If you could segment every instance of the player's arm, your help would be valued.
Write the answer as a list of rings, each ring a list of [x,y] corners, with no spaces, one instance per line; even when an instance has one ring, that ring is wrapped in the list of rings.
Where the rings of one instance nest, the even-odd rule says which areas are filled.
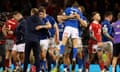
[[[57,24],[57,23],[54,24],[55,34],[55,40],[58,45],[59,43],[59,30]]]
[[[89,27],[90,34],[90,38],[95,41],[97,41],[92,30],[92,26]]]
[[[39,25],[34,28],[37,30],[39,30],[43,28],[47,29],[51,28],[51,25],[49,21],[48,21],[44,24],[46,25]]]
[[[5,37],[7,36],[7,34],[8,28],[7,30],[6,25],[5,24],[2,28],[2,31]]]
[[[75,14],[77,19],[78,19],[79,23],[80,21],[81,26],[86,27],[87,27],[87,21],[82,19],[82,17],[81,19],[79,14]]]
[[[57,17],[57,21],[60,23],[62,23],[64,21],[62,15],[58,15]]]
[[[69,19],[73,19],[76,18],[76,15],[73,14],[68,16],[64,14],[62,15],[58,15],[57,18],[58,21],[64,21]]]
[[[113,38],[109,35],[107,26],[105,24],[102,29],[103,31],[103,35],[107,37],[108,39],[113,40]]]

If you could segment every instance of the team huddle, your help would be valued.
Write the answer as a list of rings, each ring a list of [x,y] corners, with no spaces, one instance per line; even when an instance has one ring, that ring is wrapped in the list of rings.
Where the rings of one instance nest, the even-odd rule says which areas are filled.
[[[47,14],[46,15],[46,11],[45,7],[40,6],[42,7],[36,8],[32,8],[30,14],[31,16],[24,18],[22,14],[21,13],[16,11],[12,13],[12,18],[7,20],[1,30],[0,30],[3,35],[5,39],[5,48],[4,48],[2,43],[0,39],[0,41],[1,51],[0,49],[1,57],[3,62],[0,66],[4,68],[5,72],[57,72],[62,72],[61,67],[62,64],[63,68],[63,72],[84,72],[89,72],[89,68],[90,64],[99,64],[101,72],[109,72],[109,68],[112,63],[112,72],[115,72],[116,68],[117,61],[119,57],[120,49],[120,13],[118,13],[117,18],[118,19],[116,22],[112,22],[113,16],[112,12],[106,12],[104,15],[104,19],[102,20],[99,12],[92,12],[90,21],[88,21],[87,17],[85,17],[83,12],[84,8],[83,6],[73,7],[75,6],[69,7],[68,7],[64,10],[60,10],[62,11],[58,13],[56,20],[55,18]],[[14,66],[13,70],[9,70],[12,64]],[[76,65],[78,65],[78,70],[76,71],[75,70]],[[5,52],[5,56],[4,54],[3,52]]]

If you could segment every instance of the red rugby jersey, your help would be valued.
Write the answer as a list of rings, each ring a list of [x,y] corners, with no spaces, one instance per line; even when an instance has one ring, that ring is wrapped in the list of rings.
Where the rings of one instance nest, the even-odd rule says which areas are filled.
[[[8,30],[16,31],[15,30],[18,23],[15,19],[12,18],[12,19],[7,20],[5,24],[6,28],[8,28]],[[11,39],[15,40],[16,39],[15,35],[8,34],[7,37],[7,39]]]
[[[89,31],[92,31],[94,36],[98,42],[101,42],[102,40],[101,28],[101,24],[93,23],[93,21],[90,25],[89,29],[91,30]]]

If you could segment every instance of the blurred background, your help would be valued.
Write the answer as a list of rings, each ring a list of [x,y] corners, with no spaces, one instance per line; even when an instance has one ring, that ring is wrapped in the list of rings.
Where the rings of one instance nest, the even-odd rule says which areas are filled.
[[[115,16],[120,10],[120,0],[0,0],[0,13],[4,13],[5,11],[5,13],[9,12],[16,11],[16,10],[22,12],[24,16],[25,15],[28,15],[30,11],[31,8],[35,7],[39,7],[41,5],[45,6],[47,10],[47,13],[52,16],[55,17],[56,17],[57,13],[61,10],[65,8],[68,4],[76,4],[81,5],[85,7],[85,12],[86,14],[90,14],[91,12],[96,11],[100,12],[102,14],[106,11],[112,11],[114,14]]]

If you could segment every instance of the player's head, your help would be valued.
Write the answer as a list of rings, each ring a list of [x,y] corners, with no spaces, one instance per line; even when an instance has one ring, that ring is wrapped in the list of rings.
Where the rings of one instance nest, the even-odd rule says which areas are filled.
[[[118,20],[120,20],[120,11],[117,16]]]
[[[13,18],[18,21],[23,18],[22,14],[20,12],[16,11],[14,12],[13,13]]]
[[[85,11],[85,10],[84,6],[78,6],[78,8],[80,11],[80,12],[84,13]]]
[[[42,6],[40,7],[39,8],[39,16],[42,18],[44,18],[46,13],[46,9]]]
[[[104,17],[106,19],[109,21],[112,21],[113,17],[113,16],[112,12],[105,12]]]
[[[31,16],[34,15],[38,15],[39,14],[39,10],[36,8],[32,8],[31,11]]]
[[[92,18],[92,20],[100,21],[101,19],[100,13],[96,12],[92,12],[92,16],[91,14]]]
[[[46,13],[46,8],[43,6],[41,6],[38,8],[40,13],[40,11]]]

